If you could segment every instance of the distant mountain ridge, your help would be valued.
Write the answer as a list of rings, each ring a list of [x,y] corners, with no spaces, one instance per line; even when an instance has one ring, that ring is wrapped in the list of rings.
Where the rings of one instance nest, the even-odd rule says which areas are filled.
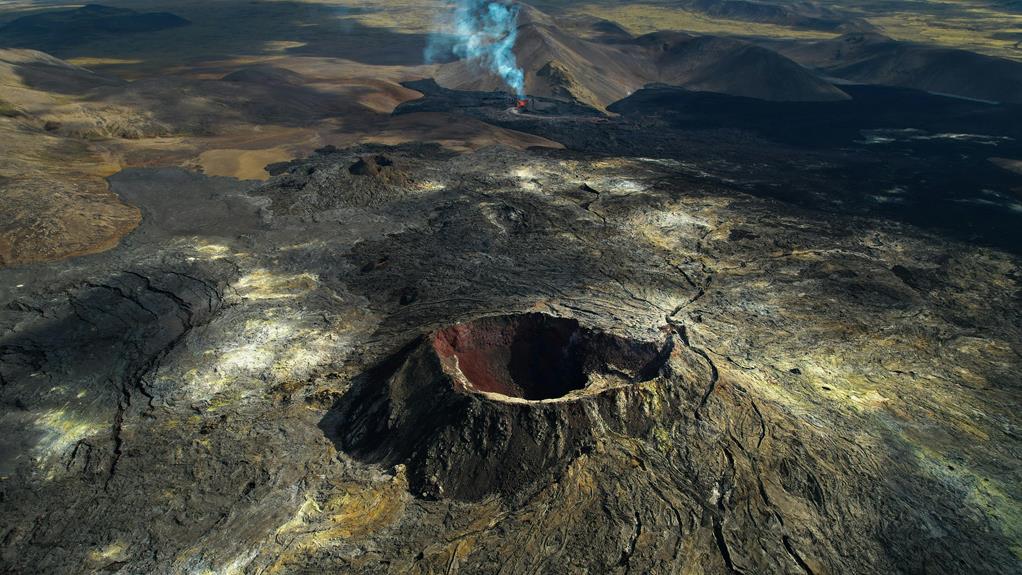
[[[656,33],[634,38],[619,27],[602,22],[594,23],[593,30],[605,37],[605,42],[583,39],[557,26],[553,18],[527,5],[522,12],[515,51],[519,65],[525,73],[527,92],[534,95],[561,98],[603,108],[650,83],[661,83],[699,90],[778,101],[831,101],[849,98],[841,90],[786,57],[743,40],[712,36],[698,36],[677,32]],[[501,79],[480,70],[470,62],[457,61],[442,66],[435,77],[441,86],[463,90],[499,90],[504,87]]]
[[[964,50],[900,41],[875,33],[851,33],[829,40],[809,42],[788,41],[764,42],[765,46],[774,49],[797,62],[826,76],[859,83],[904,87],[976,99],[1012,103],[1022,103],[1022,62],[980,54]]]
[[[855,17],[837,9],[811,2],[775,3],[752,0],[686,0],[678,4],[687,9],[702,13],[712,17],[778,25],[825,31],[857,31],[872,30],[874,27],[862,18]]]
[[[18,18],[0,28],[0,46],[40,49],[48,51],[83,43],[93,39],[123,34],[150,32],[190,25],[188,20],[167,12],[140,13],[134,10],[89,4],[79,8],[42,12]]]

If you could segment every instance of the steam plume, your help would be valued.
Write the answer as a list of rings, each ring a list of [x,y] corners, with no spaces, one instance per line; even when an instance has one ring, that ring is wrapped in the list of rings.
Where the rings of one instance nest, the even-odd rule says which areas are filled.
[[[524,74],[518,66],[513,50],[517,37],[517,23],[519,8],[508,0],[457,0],[450,21],[445,23],[449,34],[432,34],[425,54],[427,62],[434,62],[444,55],[452,54],[460,59],[470,61],[498,75],[517,96],[524,97]]]

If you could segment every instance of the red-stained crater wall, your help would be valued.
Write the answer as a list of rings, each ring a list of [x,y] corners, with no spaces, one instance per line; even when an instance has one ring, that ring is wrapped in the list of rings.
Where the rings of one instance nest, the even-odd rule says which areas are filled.
[[[577,321],[536,314],[526,314],[521,316],[485,318],[470,323],[452,326],[435,334],[433,344],[438,355],[445,359],[456,357],[460,370],[475,390],[531,400],[557,398],[586,385],[587,378],[583,370],[582,334]]]

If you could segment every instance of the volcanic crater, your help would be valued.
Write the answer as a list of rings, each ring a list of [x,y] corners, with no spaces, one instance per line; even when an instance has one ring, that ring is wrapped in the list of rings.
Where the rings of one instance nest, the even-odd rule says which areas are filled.
[[[679,358],[673,335],[665,335],[660,342],[629,338],[583,325],[576,319],[534,313],[484,317],[438,329],[413,342],[366,374],[341,401],[334,415],[341,449],[367,462],[407,465],[411,490],[423,496],[475,500],[497,493],[516,497],[597,445],[608,430],[620,435],[639,437],[648,434],[652,426],[647,401],[649,394],[677,394],[681,390],[675,364],[697,362],[697,358]]]
[[[666,356],[653,343],[635,341],[582,327],[577,320],[532,313],[523,315],[488,317],[442,329],[432,335],[432,344],[444,370],[453,380],[455,388],[462,391],[480,393],[491,399],[508,400],[545,401],[574,399],[612,387],[651,379],[666,361]]]

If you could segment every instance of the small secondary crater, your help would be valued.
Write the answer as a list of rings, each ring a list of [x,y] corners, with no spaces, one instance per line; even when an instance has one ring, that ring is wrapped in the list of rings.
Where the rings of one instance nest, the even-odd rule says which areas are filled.
[[[629,340],[583,327],[575,320],[534,313],[510,316],[487,317],[434,332],[432,344],[445,371],[462,391],[494,394],[530,401],[550,400],[578,394],[579,390],[596,391],[619,385],[652,379],[666,360],[666,354],[653,343]]]

